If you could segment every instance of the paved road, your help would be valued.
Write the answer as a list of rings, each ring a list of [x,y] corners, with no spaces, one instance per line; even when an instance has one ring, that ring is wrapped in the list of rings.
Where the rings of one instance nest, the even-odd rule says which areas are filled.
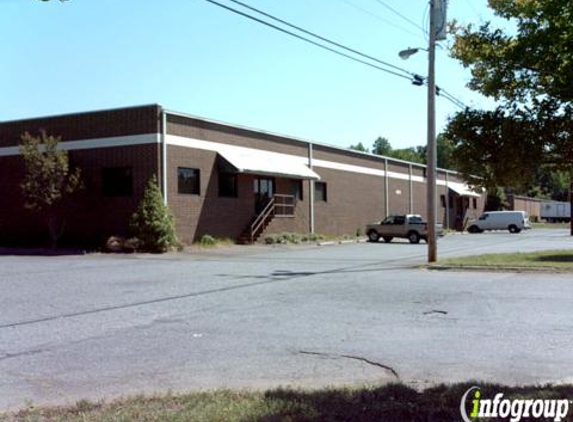
[[[126,256],[97,255],[56,257],[0,257],[0,409],[21,407],[28,399],[36,403],[59,403],[144,392],[224,387],[308,386],[401,380],[415,386],[474,378],[509,383],[560,382],[573,380],[573,284],[571,275],[551,275],[436,272],[407,267],[425,261],[426,245],[392,244],[354,244],[324,247],[238,247],[206,253]],[[540,230],[514,235],[502,233],[450,236],[439,241],[441,256],[502,251],[572,248],[573,240],[564,230]]]

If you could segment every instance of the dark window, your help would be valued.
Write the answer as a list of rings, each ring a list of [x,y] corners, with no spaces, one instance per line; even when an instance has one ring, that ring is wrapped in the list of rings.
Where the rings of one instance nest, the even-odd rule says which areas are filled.
[[[473,198],[473,209],[477,209],[477,198]]]
[[[132,167],[116,167],[112,168],[102,168],[102,191],[104,196],[113,197],[120,197],[131,196],[133,193],[133,182]]]
[[[186,168],[178,167],[178,194],[187,194],[200,195],[200,169]]]
[[[406,220],[405,216],[395,216],[394,220],[394,224],[397,225],[404,225]]]
[[[293,195],[294,196],[296,200],[303,200],[303,181],[301,180],[292,180],[291,191],[291,195]]]
[[[441,195],[440,197],[441,201],[441,206],[444,208],[446,208],[446,197],[445,195]]]
[[[234,198],[238,197],[238,178],[236,173],[219,172],[219,196],[222,197],[234,197]]]
[[[315,182],[315,201],[318,201],[327,202],[327,186],[325,182]]]

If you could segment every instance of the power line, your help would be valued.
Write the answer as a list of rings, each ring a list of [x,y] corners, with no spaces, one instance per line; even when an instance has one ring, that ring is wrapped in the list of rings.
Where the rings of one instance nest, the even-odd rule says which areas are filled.
[[[250,6],[238,0],[228,0],[258,13],[299,31],[307,34],[342,49],[400,71],[405,73],[409,76],[382,67],[364,60],[357,58],[322,44],[258,18],[242,11],[238,10],[214,0],[203,0],[225,9],[231,12],[261,24],[330,52],[370,67],[393,75],[410,81],[415,85],[427,85],[427,78],[421,76],[399,67],[333,41],[285,21],[267,13]],[[437,87],[438,94],[462,109],[468,108],[463,103],[454,96],[442,88]]]
[[[401,30],[402,31],[411,35],[425,39],[423,36],[418,33],[409,30],[401,26],[396,24],[390,20],[383,17],[375,13],[371,12],[371,11],[348,0],[339,0],[339,1],[348,5],[361,12],[377,19],[384,22],[389,25]]]
[[[309,39],[263,20],[256,17],[213,0],[203,0],[208,2],[244,17],[281,32],[287,34],[296,38],[338,55],[363,64],[382,71],[408,80],[412,80],[411,76],[407,76],[403,74],[387,69],[366,61],[341,52],[332,48]],[[403,72],[413,75],[413,74],[405,70],[392,65],[389,65],[398,69]],[[378,61],[382,63],[386,62]],[[368,57],[370,56],[362,55]]]
[[[346,46],[319,35],[315,33],[288,22],[275,16],[247,4],[238,0],[227,0],[248,9],[282,24],[286,26],[311,36],[325,42],[347,51],[389,67],[403,72],[413,77],[413,73],[400,67],[361,52],[355,49]]]
[[[424,28],[398,11],[392,7],[388,5],[385,1],[381,0],[374,0],[395,14],[400,17],[407,22],[411,24],[425,33],[425,32]]]

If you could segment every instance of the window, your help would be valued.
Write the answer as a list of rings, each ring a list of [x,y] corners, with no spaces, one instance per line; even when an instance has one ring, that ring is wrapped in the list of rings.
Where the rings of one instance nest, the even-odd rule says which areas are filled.
[[[452,209],[454,208],[454,197],[453,195],[449,195],[449,208]]]
[[[318,201],[327,202],[327,186],[325,182],[315,182],[315,201]]]
[[[446,197],[445,195],[441,195],[440,197],[441,203],[442,208],[446,208]]]
[[[293,195],[294,196],[296,200],[303,200],[303,181],[301,180],[292,180],[291,189],[291,195]]]
[[[477,209],[477,198],[473,198],[473,209]]]
[[[404,225],[406,220],[405,216],[395,216],[394,221],[394,225]]]
[[[185,194],[200,195],[200,170],[198,169],[178,167],[178,194]]]
[[[219,175],[219,197],[232,197],[234,198],[238,197],[238,178],[236,173],[220,172]]]
[[[104,196],[111,197],[125,197],[133,195],[133,182],[132,167],[114,167],[112,168],[102,168],[102,191]]]

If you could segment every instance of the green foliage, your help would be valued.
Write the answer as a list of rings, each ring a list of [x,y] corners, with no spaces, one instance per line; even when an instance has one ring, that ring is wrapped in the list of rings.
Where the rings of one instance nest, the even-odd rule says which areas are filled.
[[[176,236],[175,231],[174,219],[168,207],[164,204],[155,174],[149,181],[143,197],[139,205],[137,210],[133,215],[130,224],[130,229],[133,235],[139,240],[141,250],[152,252],[165,252],[175,248],[180,248],[181,246]]]
[[[22,135],[19,149],[24,162],[24,178],[20,185],[25,202],[25,207],[44,216],[46,219],[53,247],[55,247],[65,228],[65,210],[69,197],[82,188],[80,168],[71,169],[67,151],[58,148],[61,138],[48,135],[45,131],[41,131],[39,136],[33,136],[27,132]]]
[[[351,145],[349,148],[350,149],[362,152],[369,152],[367,148],[361,143],[363,142],[359,142],[359,143],[355,145]]]
[[[485,211],[499,211],[503,210],[508,209],[508,203],[506,195],[504,189],[500,187],[496,187],[488,190],[487,193],[487,198],[485,207]]]
[[[490,23],[463,26],[453,25],[455,40],[450,54],[471,70],[470,88],[502,102],[496,110],[486,112],[466,110],[453,118],[449,125],[448,135],[456,144],[455,152],[456,162],[460,164],[468,158],[472,161],[462,169],[463,173],[485,176],[487,185],[505,185],[524,191],[530,189],[539,173],[540,166],[551,165],[550,172],[562,170],[571,171],[573,159],[573,48],[573,3],[569,0],[528,0],[522,1],[490,0],[489,5],[497,16],[515,24],[515,30],[506,31],[496,28]],[[553,195],[561,196],[562,192],[554,192]],[[563,185],[556,180],[556,186]]]
[[[378,137],[374,142],[372,149],[372,153],[378,155],[388,156],[392,151],[392,147],[388,139],[384,137]]]
[[[573,25],[573,3],[569,0],[528,0],[524,1],[490,0],[489,5],[496,15],[515,24],[516,31],[506,32],[486,23],[477,27],[473,25],[463,26],[454,25],[455,42],[451,51],[452,56],[471,69],[472,76],[470,88],[497,99],[503,98],[510,101],[534,99],[540,96],[545,96],[563,103],[570,103],[573,99]]]
[[[207,234],[204,234],[199,241],[199,244],[202,246],[206,247],[213,246],[217,244],[217,240],[214,237]]]
[[[20,411],[6,414],[6,420],[12,422],[117,422],[121,421],[142,422],[146,421],[197,422],[223,421],[228,422],[309,422],[313,421],[330,422],[448,422],[460,420],[460,399],[469,388],[477,385],[484,397],[493,397],[502,391],[507,399],[568,399],[573,393],[573,387],[567,384],[556,386],[511,386],[473,382],[433,386],[422,391],[399,383],[371,386],[304,389],[281,388],[264,391],[241,391],[219,390],[175,395],[170,393],[151,397],[139,396],[107,402],[79,402],[75,405],[55,407],[32,406]],[[501,417],[489,420],[501,421]],[[468,399],[468,408],[472,405]]]
[[[306,242],[315,242],[320,241],[326,239],[323,235],[308,233],[310,234],[301,234],[297,233],[283,232],[285,233],[274,234],[270,234],[266,236],[264,240],[265,244],[298,244]]]
[[[81,186],[80,168],[70,169],[67,151],[58,148],[61,138],[47,135],[46,131],[41,131],[39,137],[32,136],[27,132],[22,135],[19,149],[25,165],[25,172],[24,179],[20,185],[25,199],[25,208],[36,211],[44,211],[58,205],[67,197],[78,190]]]
[[[533,133],[534,129],[526,114],[516,111],[512,116],[503,110],[499,109],[494,111],[485,111],[467,110],[458,114],[450,120],[446,132],[446,137],[454,139],[455,147],[453,158],[456,167],[465,177],[471,185],[480,186],[490,189],[500,186],[510,186],[518,188],[527,188],[535,184],[535,173],[543,153],[543,145],[539,143]]]

